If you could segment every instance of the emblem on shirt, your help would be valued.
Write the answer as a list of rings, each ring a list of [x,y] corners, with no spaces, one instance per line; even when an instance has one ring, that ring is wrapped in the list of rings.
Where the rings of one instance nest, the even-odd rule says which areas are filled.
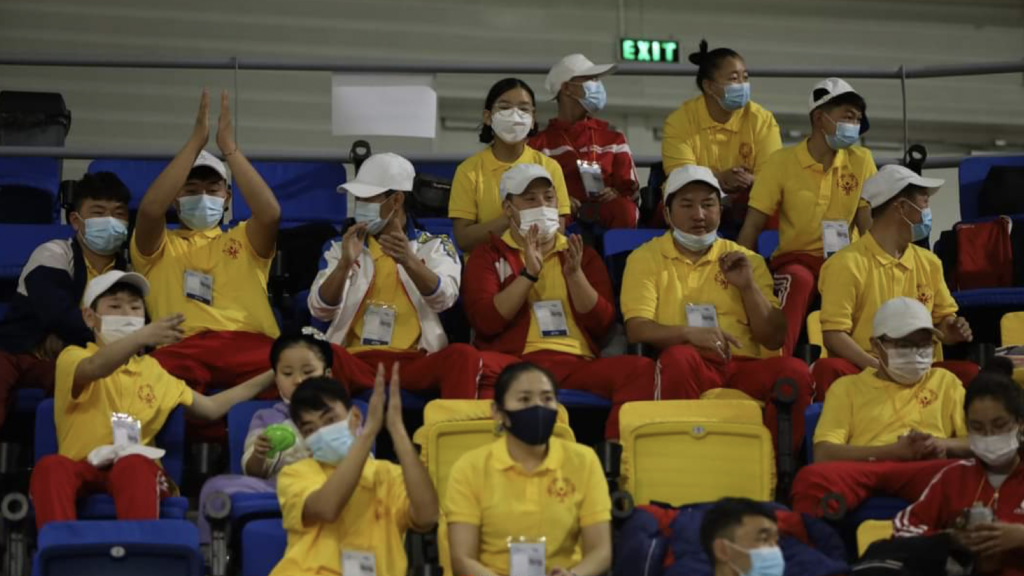
[[[924,389],[918,394],[916,399],[921,409],[925,409],[935,402],[937,398],[937,394],[932,390],[928,389]]]
[[[839,184],[840,188],[846,196],[850,196],[859,186],[859,180],[856,175],[850,173],[846,173],[839,176]]]
[[[719,287],[724,290],[728,289],[730,285],[724,274],[721,270],[715,272],[714,280]]]
[[[922,288],[917,297],[918,301],[926,307],[930,310],[933,302],[933,294],[931,290],[926,288]]]
[[[548,495],[553,498],[557,499],[560,503],[564,503],[569,499],[573,497],[576,492],[576,488],[573,482],[569,479],[556,477],[552,479],[548,486]]]
[[[137,388],[137,395],[140,400],[146,403],[148,407],[153,407],[154,403],[156,399],[156,395],[153,386],[150,384],[143,384]]]
[[[739,154],[741,158],[743,165],[748,168],[753,168],[753,148],[751,144],[746,142],[742,142],[739,147]]]
[[[232,238],[227,241],[226,245],[223,250],[223,253],[227,256],[233,259],[238,259],[239,255],[240,255],[242,250],[242,246],[241,242],[236,239]]]

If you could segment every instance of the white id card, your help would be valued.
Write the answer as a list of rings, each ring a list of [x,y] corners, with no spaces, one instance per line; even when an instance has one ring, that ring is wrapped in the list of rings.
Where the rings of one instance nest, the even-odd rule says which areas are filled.
[[[826,220],[822,222],[824,256],[826,259],[837,252],[850,244],[849,224],[841,220]]]
[[[589,196],[595,196],[600,195],[604,188],[604,184],[601,167],[598,163],[577,160],[579,172],[581,177],[584,188]]]
[[[342,573],[346,576],[377,576],[375,558],[374,553],[347,550],[343,550],[342,557]]]
[[[393,307],[371,304],[365,309],[361,344],[375,346],[390,346],[396,319],[396,311]]]
[[[510,575],[519,576],[546,576],[546,567],[545,544],[542,542],[538,543],[510,543]]]
[[[127,414],[121,413],[113,413],[111,418],[113,442],[115,446],[123,446],[141,444],[141,425],[139,420]]]
[[[714,305],[710,304],[687,304],[685,308],[687,319],[687,325],[691,327],[710,328],[718,328],[717,312]]]
[[[550,300],[548,301],[538,301],[533,304],[534,313],[536,317],[542,337],[563,336],[568,336],[568,329],[566,316],[561,301],[557,300]]]
[[[186,297],[192,299],[202,302],[208,305],[212,305],[213,289],[213,277],[193,270],[186,270],[184,278],[184,289]]]

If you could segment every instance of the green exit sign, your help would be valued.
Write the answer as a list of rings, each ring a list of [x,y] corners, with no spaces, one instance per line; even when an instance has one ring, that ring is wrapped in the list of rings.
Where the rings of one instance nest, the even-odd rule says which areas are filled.
[[[634,38],[622,38],[620,42],[620,60],[630,62],[669,63],[679,63],[679,42],[668,40],[657,40]]]

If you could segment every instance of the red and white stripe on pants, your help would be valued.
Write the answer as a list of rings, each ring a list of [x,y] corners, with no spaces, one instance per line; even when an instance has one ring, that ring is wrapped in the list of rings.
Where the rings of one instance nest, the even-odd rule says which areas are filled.
[[[118,520],[149,520],[158,518],[160,500],[170,496],[170,485],[161,468],[155,461],[140,455],[131,455],[120,458],[109,468],[99,469],[85,461],[75,461],[60,455],[55,454],[44,457],[37,463],[32,473],[30,483],[30,494],[35,510],[37,528],[41,529],[45,524],[55,521],[71,521],[77,518],[76,501],[87,494],[106,493],[113,496]]]
[[[823,358],[814,362],[811,369],[816,387],[817,397],[823,399],[829,387],[838,379],[844,376],[859,374],[862,370],[848,360],[841,358]],[[934,363],[933,367],[942,368],[948,370],[958,377],[966,387],[978,374],[981,368],[976,364],[969,361],[943,361]]]
[[[817,281],[820,269],[824,262],[824,257],[810,254],[793,252],[779,255],[772,258],[771,265],[773,272],[775,294],[779,301],[787,322],[788,329],[782,349],[782,356],[792,356],[797,342],[805,324],[809,306],[817,292]]]
[[[411,391],[439,390],[443,399],[473,399],[477,397],[477,388],[481,370],[481,353],[472,346],[456,342],[430,355],[423,351],[399,352],[370,350],[352,354],[339,345],[332,344],[333,358],[332,375],[348,387],[351,393],[372,388],[376,375],[378,363],[382,363],[389,379],[394,362],[399,362],[399,374],[402,388]]]

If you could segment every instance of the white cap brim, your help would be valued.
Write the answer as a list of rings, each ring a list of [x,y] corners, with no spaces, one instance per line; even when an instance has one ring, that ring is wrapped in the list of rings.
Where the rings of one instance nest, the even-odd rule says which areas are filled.
[[[376,196],[388,191],[388,188],[353,181],[338,186],[337,191],[343,194],[350,194],[357,198],[364,199]]]
[[[148,282],[145,277],[137,273],[133,272],[111,271],[96,277],[87,285],[85,293],[83,297],[83,305],[87,307],[91,307],[96,299],[116,284],[123,283],[132,285],[139,289],[144,297],[148,296],[150,287]]]

